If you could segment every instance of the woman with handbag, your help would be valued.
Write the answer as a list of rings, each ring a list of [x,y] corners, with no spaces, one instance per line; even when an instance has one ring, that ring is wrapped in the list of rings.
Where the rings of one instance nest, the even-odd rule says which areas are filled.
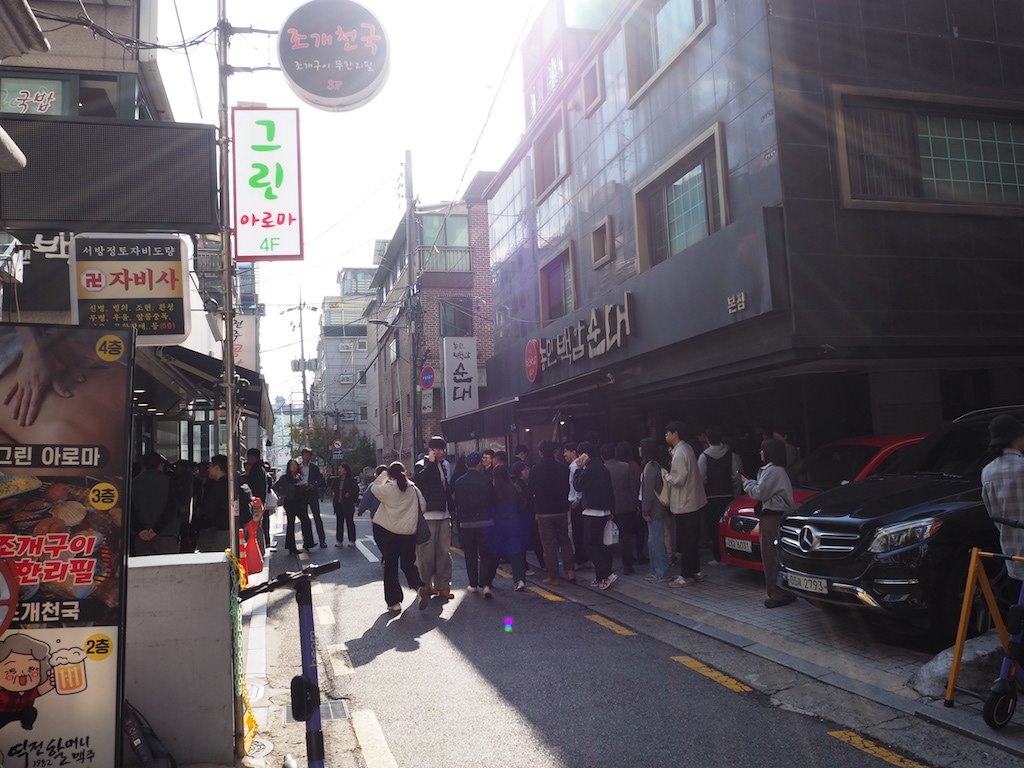
[[[374,537],[381,551],[384,568],[384,590],[388,611],[401,612],[403,591],[398,578],[399,568],[404,573],[409,587],[418,593],[418,609],[425,609],[429,601],[429,591],[421,578],[415,561],[418,529],[425,503],[421,492],[408,478],[405,467],[401,462],[393,462],[388,468],[386,473],[380,473],[370,487],[370,492],[381,502],[373,519]]]
[[[768,598],[763,602],[766,608],[773,609],[794,602],[795,598],[781,590],[777,583],[778,563],[774,544],[784,514],[794,509],[794,500],[791,482],[785,468],[787,459],[785,442],[775,439],[765,439],[761,445],[761,458],[765,463],[758,472],[756,480],[741,475],[744,493],[759,502],[758,507],[761,555],[764,568]]]
[[[356,528],[354,518],[359,492],[357,483],[353,477],[350,466],[342,462],[338,467],[337,471],[330,484],[333,506],[337,521],[336,530],[336,546],[340,548],[343,544],[343,523],[347,532],[350,547],[354,547],[356,539]]]
[[[653,438],[644,438],[639,445],[640,460],[643,466],[641,477],[639,497],[643,519],[648,525],[648,544],[651,572],[644,579],[651,583],[666,583],[672,580],[669,574],[670,563],[665,545],[665,521],[671,517],[668,507],[662,502],[663,497],[667,502],[667,488],[662,476],[663,465],[659,460],[659,446]]]
[[[278,498],[279,503],[283,503],[286,515],[285,542],[286,550],[293,555],[297,555],[294,526],[295,520],[299,516],[303,540],[303,549],[308,552],[312,547],[311,543],[313,539],[311,522],[307,512],[304,495],[297,485],[301,480],[301,471],[296,460],[290,459],[285,470],[273,487],[274,491]]]

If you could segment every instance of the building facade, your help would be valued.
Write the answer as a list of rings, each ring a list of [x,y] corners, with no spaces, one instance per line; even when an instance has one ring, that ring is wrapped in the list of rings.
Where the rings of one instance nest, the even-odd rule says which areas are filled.
[[[1020,302],[1015,301],[1024,241],[1024,53],[1024,20],[1019,3],[848,2],[844,0],[632,0],[591,4],[589,17],[566,11],[559,0],[548,5],[523,47],[528,130],[488,189],[496,335],[495,356],[488,365],[489,407],[445,422],[444,433],[467,446],[489,439],[531,443],[544,437],[577,438],[592,430],[610,439],[660,435],[666,420],[681,419],[695,427],[787,426],[805,448],[850,434],[926,430],[969,409],[1018,401],[1021,384]]]

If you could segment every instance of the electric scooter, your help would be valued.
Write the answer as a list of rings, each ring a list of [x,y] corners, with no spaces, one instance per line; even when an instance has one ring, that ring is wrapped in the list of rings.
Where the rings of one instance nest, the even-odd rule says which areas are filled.
[[[1024,691],[1024,670],[1021,666],[1022,654],[1022,638],[1024,638],[1024,588],[1023,586],[1017,602],[1008,609],[1005,624],[1009,640],[1004,656],[999,677],[992,686],[983,706],[983,719],[992,729],[1001,729],[1010,722],[1015,710],[1019,692]],[[998,517],[992,517],[994,522],[1017,528],[1024,529],[1024,523]],[[1002,558],[1010,559],[1003,554]]]
[[[291,680],[291,705],[293,719],[306,722],[306,754],[309,768],[324,768],[324,747],[320,711],[320,693],[318,681],[315,632],[311,593],[311,581],[319,576],[340,568],[340,560],[307,567],[298,571],[283,573],[264,583],[241,590],[239,594],[240,601],[283,588],[291,588],[295,590],[299,619],[302,673]],[[292,756],[287,755],[283,768],[299,768]]]

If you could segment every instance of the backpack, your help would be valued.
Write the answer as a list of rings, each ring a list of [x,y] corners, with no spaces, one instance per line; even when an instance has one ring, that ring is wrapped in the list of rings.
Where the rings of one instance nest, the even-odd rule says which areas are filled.
[[[732,474],[733,452],[729,448],[721,458],[715,459],[705,451],[703,455],[706,461],[707,473],[705,488],[708,496],[733,496]]]

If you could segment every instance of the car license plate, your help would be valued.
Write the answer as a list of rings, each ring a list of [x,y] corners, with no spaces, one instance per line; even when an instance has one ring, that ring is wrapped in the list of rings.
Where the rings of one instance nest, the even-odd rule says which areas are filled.
[[[821,594],[828,594],[828,588],[826,580],[794,574],[786,574],[787,582],[790,587],[799,590]]]
[[[748,553],[752,553],[752,542],[748,540],[736,539],[737,538],[725,537],[725,545],[727,549],[731,549]]]

